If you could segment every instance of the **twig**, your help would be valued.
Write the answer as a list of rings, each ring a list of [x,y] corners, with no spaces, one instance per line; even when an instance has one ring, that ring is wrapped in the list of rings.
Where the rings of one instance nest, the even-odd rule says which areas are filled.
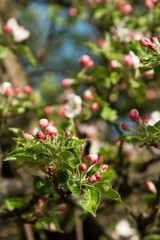
[[[37,69],[29,73],[29,76],[35,75],[36,73],[36,75],[48,72],[60,72],[66,74],[71,74],[72,72],[68,70],[59,68],[50,67],[50,68]]]
[[[79,214],[80,216],[80,211],[76,206],[75,209],[75,213],[76,227],[76,240],[84,240],[83,229],[83,224],[82,219],[81,221]]]
[[[35,240],[32,230],[31,225],[27,224],[25,224],[24,225],[23,224],[24,230],[26,237],[27,240]]]

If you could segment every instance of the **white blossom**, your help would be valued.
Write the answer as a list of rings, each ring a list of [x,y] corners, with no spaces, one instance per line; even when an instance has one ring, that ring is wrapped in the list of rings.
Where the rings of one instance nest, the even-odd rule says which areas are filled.
[[[65,106],[65,116],[69,118],[73,118],[77,115],[81,113],[80,112],[82,111],[82,101],[81,97],[72,93],[68,95],[67,98],[67,102]]]
[[[135,54],[133,51],[129,51],[129,55],[132,56],[133,61],[133,65],[135,69],[139,67],[140,63],[139,57],[136,55]]]
[[[115,229],[118,235],[122,237],[129,237],[136,234],[136,232],[134,228],[131,228],[131,227],[129,223],[126,219],[123,219],[119,221],[116,225],[116,229]]]
[[[7,89],[12,88],[12,84],[11,83],[6,81],[7,82],[3,82],[0,86],[0,93],[2,93],[2,94],[6,92]]]
[[[117,39],[124,42],[129,42],[134,39],[135,40],[140,40],[140,39],[142,36],[142,34],[138,32],[134,31],[136,30],[126,28],[123,26],[124,24],[123,22],[122,24],[116,27],[112,27],[111,32],[112,30],[113,36],[114,37],[112,38]]]
[[[18,24],[15,18],[11,18],[7,21],[7,25],[11,28],[14,40],[16,41],[14,42],[21,42],[29,38],[30,34],[29,30],[26,29],[22,26]]]
[[[152,114],[150,115],[150,119],[148,121],[148,125],[155,125],[156,122],[160,121],[160,111],[156,111],[152,112]]]

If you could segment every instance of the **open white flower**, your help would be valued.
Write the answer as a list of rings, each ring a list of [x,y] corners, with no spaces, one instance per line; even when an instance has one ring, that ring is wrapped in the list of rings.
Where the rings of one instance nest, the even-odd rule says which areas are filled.
[[[12,30],[12,34],[15,41],[16,42],[21,42],[29,38],[30,34],[30,32],[22,26],[20,26],[17,22],[15,18],[10,18],[7,22],[8,27]]]
[[[156,111],[152,112],[152,114],[150,115],[150,119],[148,121],[148,125],[155,125],[156,122],[160,121],[160,111]]]
[[[12,88],[12,84],[11,83],[6,81],[7,82],[3,82],[0,86],[0,93],[2,93],[2,94],[6,92],[7,89]]]
[[[73,118],[77,115],[80,114],[81,110],[82,112],[82,98],[81,100],[80,96],[76,95],[71,93],[71,94],[68,95],[67,98],[68,101],[65,106],[65,116],[69,118]]]
[[[116,231],[119,236],[124,237],[129,237],[136,234],[136,232],[134,228],[131,228],[131,227],[129,223],[126,219],[123,219],[119,221],[116,226]]]

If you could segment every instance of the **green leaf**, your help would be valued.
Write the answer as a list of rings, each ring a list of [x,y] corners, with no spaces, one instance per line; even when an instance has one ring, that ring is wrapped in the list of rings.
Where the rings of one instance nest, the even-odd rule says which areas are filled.
[[[140,137],[132,135],[129,135],[125,136],[125,138],[126,142],[130,143],[134,142],[138,143],[136,142],[141,142],[142,140]]]
[[[155,67],[154,66],[154,71],[155,75],[160,76],[160,65],[159,65]]]
[[[121,198],[118,192],[116,191],[111,187],[107,190],[108,187],[106,187],[106,191],[103,192],[104,195],[109,198],[113,200],[122,202]],[[105,186],[104,189],[105,191]]]
[[[66,165],[67,163],[70,167],[75,168],[80,162],[80,160],[74,155],[75,154],[69,151],[65,151],[61,153],[61,157],[65,163]]]
[[[14,134],[18,137],[22,137],[23,131],[21,129],[17,128],[9,128],[9,131]]]
[[[133,79],[130,79],[130,84],[131,88],[136,89],[134,88],[139,88],[140,86],[140,82],[137,81]]]
[[[149,125],[147,127],[147,131],[150,133],[157,133],[158,131],[159,130],[155,127],[157,126],[153,126]]]
[[[83,209],[89,212],[95,216],[96,216],[96,211],[98,206],[100,202],[100,193],[99,189],[95,187],[90,187],[92,188],[85,189],[84,192],[84,198],[82,202],[82,205]]]
[[[33,54],[28,46],[22,45],[18,45],[18,48],[17,49],[19,53],[23,55],[32,66],[35,67],[37,64],[36,60]]]
[[[156,124],[154,126],[159,129],[160,129],[160,121],[156,122]]]
[[[68,182],[67,180],[67,184],[69,189],[72,193],[74,195],[79,195],[81,192],[81,187],[77,182],[76,184],[73,180],[69,180]]]
[[[102,180],[110,180],[114,177],[115,173],[114,169],[110,167],[109,168],[109,169],[101,174]]]
[[[4,159],[4,161],[8,161],[17,160],[18,157],[22,157],[24,154],[24,148],[22,147],[18,147],[20,148],[17,148],[8,154]]]
[[[100,114],[103,119],[108,121],[112,121],[111,122],[116,120],[117,118],[117,114],[116,110],[114,110],[108,107],[109,106],[104,106],[102,109],[101,114]]]
[[[15,208],[19,208],[25,206],[25,201],[22,200],[22,198],[13,198],[5,200],[5,203],[6,207],[9,211],[13,211]]]
[[[101,193],[105,195],[106,192],[112,187],[110,183],[106,181],[102,183],[101,182],[97,182],[96,185],[96,187],[98,187]]]
[[[33,178],[33,185],[36,191],[40,194],[45,194],[46,187],[45,180],[43,179],[38,176],[32,176]]]
[[[159,240],[160,239],[160,235],[158,234],[151,234],[143,238],[143,240]]]
[[[97,9],[97,12],[96,10],[93,16],[93,18],[98,19],[99,19],[106,15],[106,8],[100,8],[102,9]]]
[[[8,53],[8,47],[6,47],[2,45],[0,45],[0,59],[2,59],[6,57]]]

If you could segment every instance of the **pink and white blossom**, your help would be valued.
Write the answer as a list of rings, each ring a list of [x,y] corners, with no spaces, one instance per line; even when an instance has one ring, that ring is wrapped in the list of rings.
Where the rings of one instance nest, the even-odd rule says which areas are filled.
[[[69,118],[73,118],[79,114],[81,113],[82,109],[82,101],[81,97],[75,94],[72,93],[68,95],[67,98],[67,102],[65,106],[64,112],[65,116]]]

